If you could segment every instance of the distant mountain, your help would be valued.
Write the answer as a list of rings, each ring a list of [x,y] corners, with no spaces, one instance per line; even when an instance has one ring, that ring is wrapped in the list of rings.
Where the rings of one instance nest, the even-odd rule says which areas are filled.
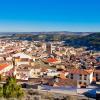
[[[77,32],[63,31],[53,31],[55,32],[51,31],[53,32],[0,32],[0,35],[4,36],[8,35],[17,34],[32,34],[36,35],[41,34],[60,34],[73,35],[88,35],[94,33],[92,32]]]

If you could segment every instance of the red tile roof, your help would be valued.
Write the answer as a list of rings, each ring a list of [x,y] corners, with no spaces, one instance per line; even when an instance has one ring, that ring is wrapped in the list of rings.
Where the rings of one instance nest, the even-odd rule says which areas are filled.
[[[0,71],[7,67],[8,66],[10,65],[8,64],[0,64]]]
[[[52,63],[58,61],[57,59],[53,58],[49,58],[48,57],[47,62],[51,62]]]
[[[87,75],[93,72],[93,70],[89,70],[81,69],[73,69],[69,70],[69,73],[74,74],[78,74]]]
[[[54,86],[77,86],[77,81],[75,80],[70,79],[66,78],[67,79],[59,79],[59,81],[54,83]]]

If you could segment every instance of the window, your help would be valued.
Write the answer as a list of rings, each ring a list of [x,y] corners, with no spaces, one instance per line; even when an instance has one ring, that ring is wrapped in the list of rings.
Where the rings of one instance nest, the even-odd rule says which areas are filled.
[[[82,84],[82,82],[79,82],[79,84]]]
[[[71,79],[73,79],[73,74],[71,74]]]
[[[60,77],[60,74],[58,74],[58,77]]]
[[[87,75],[85,75],[84,78],[85,81],[87,79]]]
[[[84,83],[85,87],[87,85],[85,81]]]
[[[98,74],[96,74],[96,78],[98,78]]]
[[[82,75],[80,73],[80,80],[82,80]]]
[[[98,77],[98,74],[96,74],[96,77]]]
[[[24,62],[28,61],[28,58],[21,58],[20,61]]]
[[[37,72],[38,75],[40,75],[40,72]]]
[[[96,79],[98,82],[98,74],[96,74]]]

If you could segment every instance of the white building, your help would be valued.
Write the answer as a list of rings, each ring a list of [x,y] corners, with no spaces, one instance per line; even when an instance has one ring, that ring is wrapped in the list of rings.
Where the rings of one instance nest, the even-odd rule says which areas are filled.
[[[51,72],[47,72],[47,76],[54,77],[54,76],[58,76],[60,73],[56,71],[49,71]]]
[[[33,68],[30,70],[29,77],[30,78],[38,78],[40,75],[41,69],[39,68]]]
[[[22,65],[24,64],[17,66],[15,69],[14,73],[16,77],[16,79],[21,80],[28,80],[29,78],[29,74],[30,70],[29,67],[31,66],[27,65]]]
[[[30,56],[24,53],[16,53],[18,54],[14,54],[13,56],[16,67],[17,66],[24,64],[30,65],[34,60],[35,62],[35,58],[33,58]]]
[[[77,80],[77,86],[80,87],[84,86],[85,87],[89,85],[89,83],[90,85],[93,79],[93,70],[89,70],[79,69],[72,69],[70,70],[69,71],[69,75],[68,76],[70,79]]]

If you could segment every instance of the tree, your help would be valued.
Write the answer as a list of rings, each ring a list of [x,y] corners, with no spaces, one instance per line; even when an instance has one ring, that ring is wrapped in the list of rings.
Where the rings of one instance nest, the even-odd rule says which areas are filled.
[[[2,80],[2,76],[0,74],[0,82]]]
[[[19,98],[23,96],[24,94],[24,93],[20,85],[17,85],[16,79],[13,77],[8,77],[6,81],[6,84],[4,84],[3,89],[3,93],[4,97],[9,98]]]
[[[0,85],[0,97],[3,97],[3,89]]]

